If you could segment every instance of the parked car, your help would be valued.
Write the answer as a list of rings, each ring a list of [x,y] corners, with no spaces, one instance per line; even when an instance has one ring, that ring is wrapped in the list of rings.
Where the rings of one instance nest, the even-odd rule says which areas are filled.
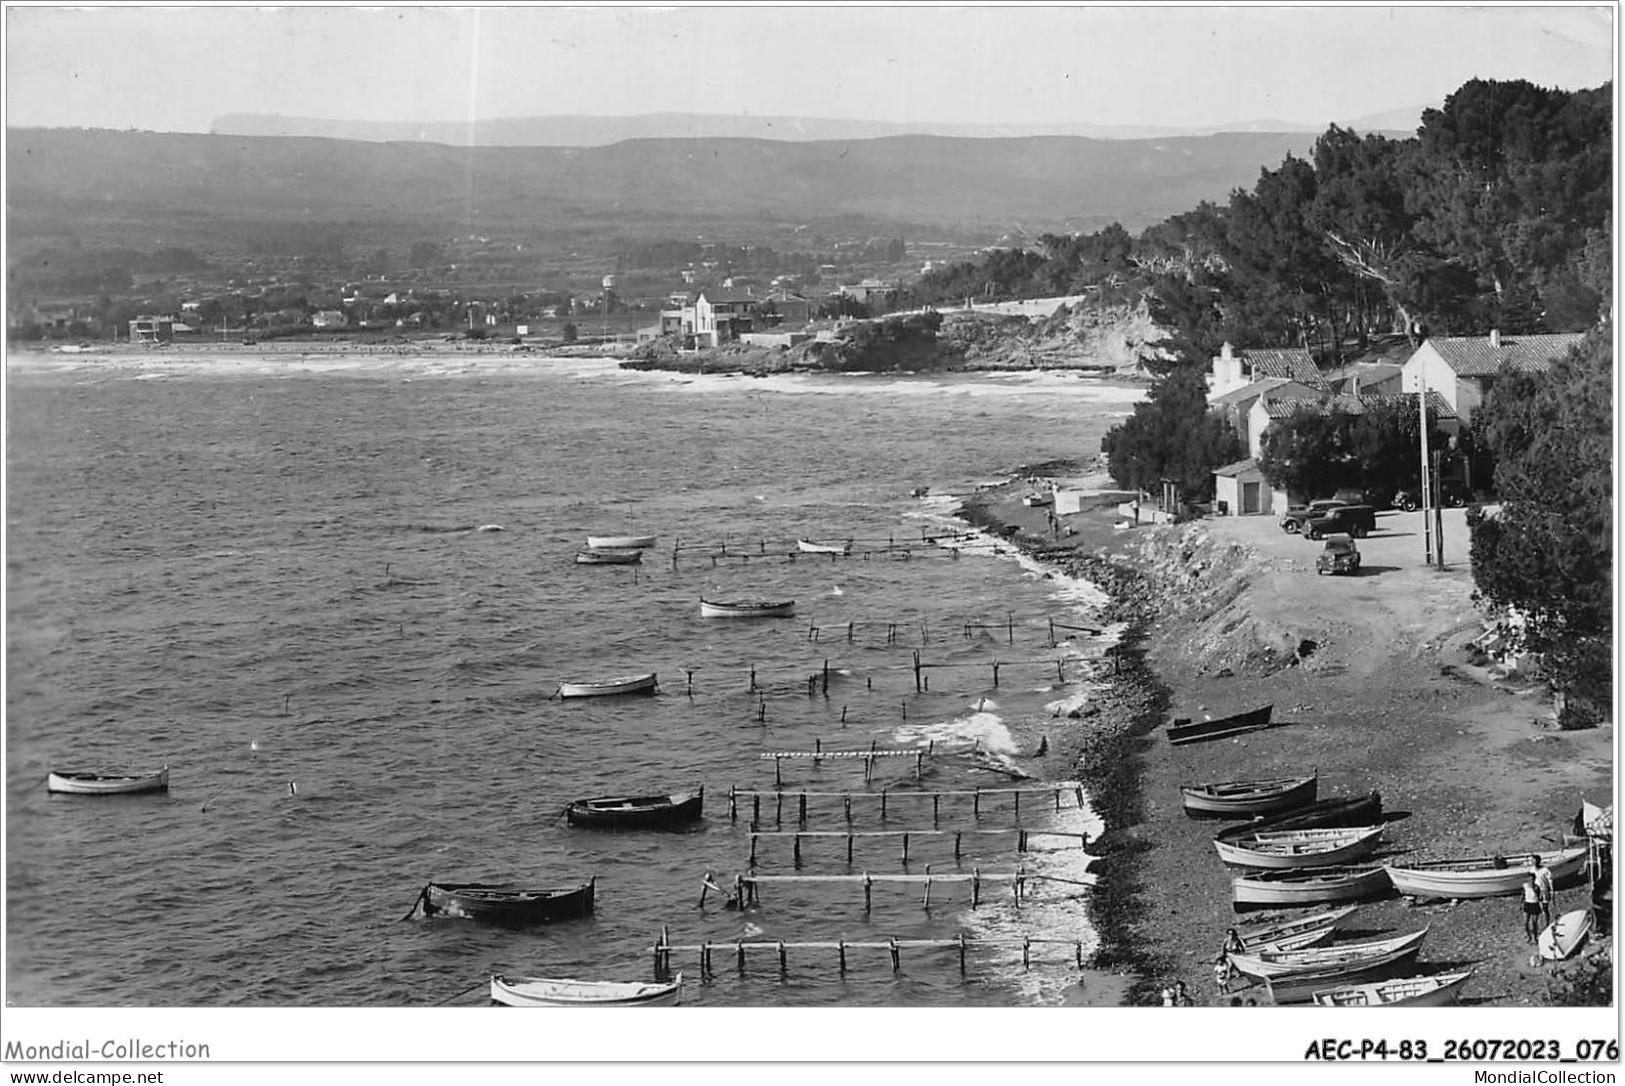
[[[1361,556],[1353,539],[1347,536],[1338,535],[1328,538],[1322,551],[1317,557],[1316,570],[1318,575],[1337,574],[1357,574],[1360,568]]]
[[[1368,505],[1342,505],[1328,511],[1324,516],[1310,519],[1304,523],[1303,532],[1313,541],[1340,532],[1360,539],[1375,530],[1375,509]]]
[[[1306,522],[1324,516],[1332,510],[1350,503],[1336,499],[1318,499],[1310,502],[1307,506],[1290,507],[1279,517],[1279,524],[1286,533],[1295,534],[1302,531]]]

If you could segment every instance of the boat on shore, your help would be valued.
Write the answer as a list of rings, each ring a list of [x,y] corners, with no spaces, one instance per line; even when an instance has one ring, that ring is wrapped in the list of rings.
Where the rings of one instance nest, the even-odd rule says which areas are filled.
[[[169,768],[167,765],[155,773],[139,775],[108,775],[84,772],[49,771],[46,783],[47,793],[87,795],[126,795],[167,792],[169,780]]]
[[[1284,777],[1184,785],[1180,788],[1186,814],[1192,817],[1251,817],[1280,812],[1304,806],[1314,801],[1318,787],[1318,773],[1307,776]]]
[[[701,616],[707,618],[761,618],[794,616],[795,600],[774,601],[758,600],[712,601],[701,598],[700,603]]]
[[[1460,990],[1472,975],[1470,971],[1424,976],[1415,976],[1327,989],[1311,993],[1314,1005],[1325,1007],[1412,1007],[1448,1005],[1455,1002]]]
[[[1232,842],[1215,840],[1214,845],[1221,861],[1235,866],[1264,869],[1296,869],[1349,864],[1368,855],[1376,849],[1381,840],[1383,826],[1347,828],[1317,828],[1256,833]]]
[[[1540,932],[1537,941],[1538,951],[1541,958],[1547,961],[1561,961],[1571,956],[1591,933],[1594,923],[1594,915],[1591,909],[1580,909],[1564,913]]]
[[[1324,798],[1299,809],[1225,828],[1216,835],[1217,840],[1233,843],[1261,832],[1327,827],[1369,827],[1382,822],[1382,801],[1379,793],[1374,791],[1365,796]]]
[[[566,809],[567,821],[573,825],[596,828],[658,828],[684,824],[698,820],[702,815],[704,786],[697,791],[673,793],[668,795],[605,797],[573,801]]]
[[[842,555],[846,555],[851,552],[853,541],[849,539],[843,543],[835,544],[818,543],[801,537],[797,542],[798,550],[803,553]]]
[[[1394,979],[1413,972],[1415,966],[1404,961],[1397,961],[1384,964],[1314,971],[1266,978],[1263,983],[1272,1003],[1280,1006],[1312,1003],[1317,992]]]
[[[1342,970],[1366,970],[1388,965],[1413,957],[1418,953],[1429,929],[1424,927],[1418,931],[1386,938],[1285,950],[1267,950],[1256,952],[1229,952],[1227,956],[1232,968],[1240,973],[1261,980],[1307,973],[1327,973]]]
[[[655,545],[657,537],[652,535],[621,535],[593,536],[589,535],[586,540],[587,547],[597,549],[648,549]]]
[[[1320,944],[1331,938],[1360,907],[1356,905],[1347,905],[1269,922],[1233,927],[1226,933],[1226,951],[1248,952],[1291,949]]]
[[[427,918],[440,916],[478,921],[502,926],[517,927],[580,918],[591,914],[594,906],[595,878],[578,886],[564,889],[528,889],[509,884],[476,883],[450,884],[431,882],[424,886],[410,916],[420,907]]]
[[[562,698],[575,698],[603,696],[654,694],[657,690],[657,673],[642,673],[615,677],[601,680],[560,682],[555,695]]]
[[[670,982],[630,982],[584,981],[567,978],[508,977],[498,974],[491,977],[491,998],[494,1003],[515,1007],[644,1007],[677,1005],[680,1001],[683,974],[677,973]]]
[[[1228,737],[1270,727],[1273,710],[1272,704],[1249,711],[1209,720],[1170,724],[1166,730],[1169,741],[1174,746]]]
[[[1512,853],[1511,857],[1479,857],[1387,865],[1385,869],[1396,890],[1402,894],[1420,898],[1465,899],[1517,895],[1534,868],[1528,857],[1537,854],[1555,882],[1577,875],[1582,868],[1589,851],[1584,845],[1559,850],[1536,853]]]
[[[575,558],[576,564],[610,564],[615,565],[638,564],[642,562],[644,551],[638,548],[614,548],[589,546],[577,551]]]
[[[1332,867],[1257,871],[1232,879],[1234,909],[1239,912],[1251,908],[1310,905],[1330,902],[1358,900],[1381,895],[1390,885],[1387,871],[1381,866],[1367,867]]]

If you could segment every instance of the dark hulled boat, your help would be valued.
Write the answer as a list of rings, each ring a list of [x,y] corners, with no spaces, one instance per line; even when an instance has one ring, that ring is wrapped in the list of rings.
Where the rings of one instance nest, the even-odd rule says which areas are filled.
[[[667,795],[623,797],[604,797],[574,801],[566,810],[567,819],[573,825],[596,828],[663,828],[697,821],[702,815],[704,786],[697,791],[675,793]]]
[[[528,889],[509,884],[470,883],[464,884],[427,883],[421,892],[413,911],[420,907],[426,917],[444,916],[514,927],[580,918],[591,914],[594,906],[595,877],[577,887],[562,889]]]
[[[1273,704],[1246,712],[1210,720],[1170,724],[1166,730],[1170,744],[1177,745],[1222,738],[1270,727],[1273,710]]]
[[[1365,796],[1325,798],[1286,813],[1228,827],[1217,834],[1216,839],[1223,842],[1232,843],[1256,833],[1324,827],[1357,827],[1378,825],[1382,820],[1382,803],[1380,793],[1373,791]]]

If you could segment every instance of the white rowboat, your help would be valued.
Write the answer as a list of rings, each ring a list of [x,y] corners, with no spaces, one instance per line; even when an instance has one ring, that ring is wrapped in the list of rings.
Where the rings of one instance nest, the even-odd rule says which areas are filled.
[[[851,539],[841,544],[821,544],[803,538],[798,540],[798,549],[804,553],[815,553],[845,555],[850,553],[852,546]]]
[[[1222,782],[1180,786],[1186,814],[1226,817],[1248,817],[1285,811],[1314,802],[1318,785],[1318,775]]]
[[[1517,895],[1535,867],[1529,862],[1530,853],[1514,853],[1504,859],[1504,866],[1496,866],[1496,858],[1482,857],[1387,866],[1386,870],[1395,888],[1402,894],[1425,898],[1462,899]],[[1537,854],[1556,882],[1579,873],[1586,859],[1588,848],[1581,846]]]
[[[91,795],[123,795],[162,792],[168,789],[169,769],[167,765],[154,774],[127,776],[49,771],[47,779],[47,789],[48,793]]]
[[[1291,950],[1227,954],[1231,965],[1237,971],[1262,980],[1304,973],[1318,973],[1342,970],[1371,969],[1407,958],[1418,952],[1429,929],[1425,927],[1419,931],[1389,938],[1302,948]]]
[[[557,696],[561,698],[569,698],[637,694],[653,694],[656,690],[656,673],[621,676],[603,680],[591,681],[563,682],[558,685]]]
[[[1537,941],[1540,958],[1549,961],[1561,961],[1572,955],[1590,934],[1594,921],[1591,910],[1582,908],[1561,915],[1541,932]]]
[[[568,979],[491,976],[491,998],[493,1002],[516,1007],[635,1007],[666,1006],[679,1004],[683,977],[679,972],[670,982],[656,983],[587,981]]]
[[[1313,945],[1327,941],[1360,906],[1348,905],[1294,917],[1284,920],[1232,928],[1227,935],[1227,949],[1243,952],[1292,949]]]
[[[1389,888],[1388,874],[1382,866],[1365,868],[1324,868],[1290,869],[1250,873],[1233,879],[1233,906],[1238,910],[1251,906],[1289,906],[1355,900],[1377,895]]]
[[[747,618],[788,617],[794,614],[794,600],[778,601],[709,601],[702,598],[700,602],[701,616],[707,618]]]
[[[1296,869],[1346,864],[1370,854],[1381,841],[1383,826],[1347,828],[1321,828],[1292,831],[1265,832],[1234,842],[1215,840],[1214,845],[1220,859],[1228,864],[1258,869]]]
[[[1408,977],[1357,985],[1343,986],[1314,992],[1312,998],[1317,1007],[1369,1007],[1440,1006],[1455,1002],[1458,992],[1471,976],[1470,971],[1429,976]]]
[[[588,548],[617,549],[624,549],[628,548],[645,549],[654,547],[657,537],[652,535],[643,536],[622,535],[620,536],[588,536],[586,542]]]

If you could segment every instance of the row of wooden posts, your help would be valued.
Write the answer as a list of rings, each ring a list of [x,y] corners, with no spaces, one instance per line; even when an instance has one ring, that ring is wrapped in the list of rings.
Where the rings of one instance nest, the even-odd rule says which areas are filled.
[[[774,953],[781,974],[789,971],[788,955],[790,950],[836,950],[839,972],[848,972],[848,950],[882,950],[888,952],[893,973],[901,971],[903,950],[957,949],[961,976],[966,974],[969,950],[1021,948],[1023,969],[1030,968],[1033,947],[1064,946],[1072,948],[1072,957],[1079,969],[1084,968],[1085,960],[1082,941],[1025,936],[1020,939],[970,939],[962,933],[951,939],[913,939],[809,941],[805,942],[761,941],[704,942],[699,944],[677,945],[670,942],[668,931],[664,927],[653,949],[656,979],[668,980],[672,973],[672,954],[677,953],[698,954],[698,964],[702,977],[714,976],[713,952],[733,953],[738,971],[745,972],[748,952],[770,951]]]
[[[772,884],[809,884],[816,883],[861,884],[864,895],[864,913],[871,913],[874,884],[924,884],[921,906],[929,911],[933,886],[942,884],[969,883],[971,891],[970,905],[974,910],[981,902],[982,883],[1010,883],[1015,907],[1020,908],[1027,895],[1028,882],[1043,881],[1079,886],[1093,886],[1094,878],[1076,879],[1027,872],[1023,866],[1012,872],[983,872],[978,867],[969,872],[933,873],[928,863],[923,873],[771,874],[736,874],[734,893],[728,894],[717,884],[709,871],[703,880],[699,907],[704,908],[708,893],[719,892],[733,907],[742,908],[760,905],[760,886]]]
[[[1019,822],[1022,794],[1050,794],[1055,812],[1063,809],[1062,798],[1069,795],[1074,798],[1076,807],[1082,808],[1084,801],[1082,787],[1074,781],[1059,784],[1039,786],[926,791],[910,789],[896,790],[884,789],[877,792],[766,791],[729,788],[729,820],[738,821],[740,800],[747,797],[751,802],[751,825],[753,829],[762,824],[762,799],[768,796],[774,803],[774,824],[782,824],[785,797],[789,796],[797,800],[797,824],[806,825],[808,818],[808,799],[842,799],[845,819],[849,825],[852,820],[853,800],[878,801],[881,819],[886,819],[891,801],[900,799],[911,802],[927,799],[931,800],[933,824],[939,819],[942,797],[971,797],[973,817],[980,817],[982,799],[986,797],[1013,796],[1013,815]],[[775,757],[770,751],[762,757]],[[837,752],[823,752],[827,756]]]
[[[853,863],[855,839],[901,839],[901,863],[909,863],[911,839],[953,837],[953,857],[956,862],[962,858],[962,840],[964,836],[1002,836],[1017,835],[1017,852],[1027,853],[1031,836],[1055,836],[1078,840],[1078,848],[1087,848],[1090,839],[1087,833],[1067,831],[1031,830],[1025,828],[950,830],[927,829],[868,831],[760,831],[753,828],[750,833],[751,844],[749,862],[753,870],[757,865],[759,839],[791,838],[793,842],[793,863],[798,870],[802,864],[802,839],[844,838],[846,843],[846,863]]]

